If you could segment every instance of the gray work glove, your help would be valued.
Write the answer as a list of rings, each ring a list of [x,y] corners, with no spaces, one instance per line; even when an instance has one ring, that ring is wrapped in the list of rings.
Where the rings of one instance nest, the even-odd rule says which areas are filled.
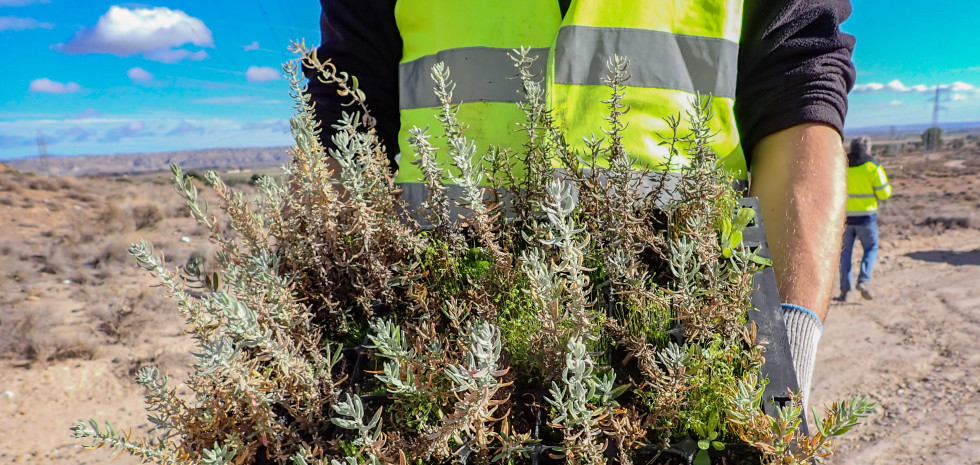
[[[805,413],[809,411],[808,404],[813,369],[815,362],[818,343],[822,333],[822,324],[819,318],[810,310],[800,306],[789,304],[782,304],[784,322],[787,328],[788,340],[799,387],[802,397],[802,405]]]

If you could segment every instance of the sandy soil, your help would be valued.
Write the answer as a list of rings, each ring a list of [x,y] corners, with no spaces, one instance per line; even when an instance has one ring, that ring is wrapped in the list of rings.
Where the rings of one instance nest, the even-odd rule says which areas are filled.
[[[147,429],[141,394],[131,375],[142,365],[157,365],[180,378],[190,362],[188,341],[180,333],[182,323],[157,289],[145,290],[152,282],[118,252],[136,237],[148,237],[166,251],[171,264],[184,264],[192,251],[208,252],[206,234],[178,211],[178,199],[169,186],[152,179],[92,179],[30,182],[10,172],[0,175],[0,377],[0,462],[56,465],[109,463],[110,456],[106,450],[85,451],[67,430],[77,419],[100,418],[139,434]],[[811,401],[815,406],[861,392],[880,403],[877,411],[842,444],[831,464],[980,464],[980,352],[975,349],[980,330],[980,153],[939,154],[926,161],[920,156],[884,160],[896,188],[896,198],[882,209],[882,246],[873,280],[875,300],[865,301],[855,294],[850,302],[832,307],[821,343]],[[133,208],[150,199],[165,199],[159,220],[141,227]],[[125,465],[139,462],[125,455],[114,462]]]

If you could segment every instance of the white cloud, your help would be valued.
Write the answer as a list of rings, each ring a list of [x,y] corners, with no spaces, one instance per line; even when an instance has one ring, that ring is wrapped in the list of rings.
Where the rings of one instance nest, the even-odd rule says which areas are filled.
[[[854,86],[853,91],[856,92],[873,92],[882,90],[884,87],[884,85],[879,83],[871,83],[867,84],[859,84]]]
[[[907,92],[909,89],[897,79],[888,83],[885,87],[889,90],[899,92]]]
[[[96,135],[96,131],[79,127],[74,127],[60,131],[52,135],[48,143],[69,142],[84,142],[89,140]]]
[[[23,18],[11,16],[0,16],[0,31],[9,31],[7,30],[17,31],[33,29],[50,29],[54,27],[54,24],[49,22],[40,22],[32,18]]]
[[[31,92],[48,93],[61,94],[77,92],[81,90],[81,86],[74,82],[60,83],[62,82],[53,81],[47,78],[41,78],[31,81],[29,89]]]
[[[918,93],[922,94],[934,92],[938,88],[955,92],[980,92],[980,90],[973,85],[958,81],[951,84],[928,85],[922,84],[907,86],[897,79],[886,84],[876,83],[859,84],[854,86],[853,91],[858,93],[881,92],[910,93]]]
[[[129,8],[114,5],[99,20],[95,26],[82,30],[66,43],[54,47],[61,51],[74,54],[103,53],[124,56],[143,54],[149,59],[170,63],[186,59],[202,59],[208,57],[204,51],[194,52],[178,48],[186,44],[192,44],[199,47],[214,47],[212,33],[201,20],[193,17],[180,10],[173,10],[164,7],[144,8]]]
[[[264,82],[276,80],[280,79],[280,71],[270,67],[250,66],[246,72],[246,77],[249,82]]]
[[[156,135],[156,133],[149,130],[142,121],[133,121],[109,130],[98,140],[101,142],[117,142],[123,139],[132,138],[150,137]]]
[[[952,84],[949,88],[954,92],[962,92],[973,91],[977,90],[975,86],[961,82],[957,81]]]
[[[960,101],[967,100],[967,96],[966,96],[962,94],[955,94],[952,96],[952,100],[955,101]]]
[[[289,133],[290,129],[288,121],[284,120],[273,120],[271,121],[248,122],[241,125],[241,129],[245,131],[269,131],[279,133]]]
[[[259,43],[256,41],[254,41],[249,44],[244,46],[243,48],[245,52],[251,51],[260,49],[259,48]]]
[[[140,67],[132,67],[127,72],[127,76],[133,81],[139,83],[149,83],[153,81],[154,77],[151,73]]]
[[[201,125],[196,125],[184,120],[179,124],[168,131],[165,135],[170,136],[184,134],[205,134],[205,127]]]
[[[891,100],[888,105],[891,106],[900,106],[904,104],[904,102],[900,100]]]

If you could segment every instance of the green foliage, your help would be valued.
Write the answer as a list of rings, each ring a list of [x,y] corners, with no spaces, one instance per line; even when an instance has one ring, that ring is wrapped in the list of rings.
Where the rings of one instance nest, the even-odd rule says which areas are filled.
[[[691,435],[703,449],[720,449],[727,440],[752,444],[773,463],[800,463],[829,454],[834,438],[847,432],[872,406],[862,399],[833,405],[810,439],[799,434],[799,403],[781,409],[779,418],[768,418],[761,410],[763,348],[746,322],[753,274],[768,263],[740,244],[753,212],[738,207],[739,196],[709,147],[710,100],[697,95],[686,114],[667,117],[673,133],[661,136],[673,159],[685,155],[689,162],[667,175],[648,172],[622,147],[628,62],[619,56],[608,62],[610,91],[601,137],[591,137],[584,154],[571,149],[545,105],[544,86],[531,74],[529,50],[513,52],[526,100],[521,105],[528,142],[515,151],[494,146],[481,156],[458,119],[450,71],[440,64],[432,69],[444,137],[434,141],[423,128],[409,131],[428,196],[419,211],[411,211],[401,198],[358,81],[296,43],[301,60],[284,65],[295,103],[293,161],[280,176],[255,177],[259,195],[252,199],[232,190],[213,172],[203,178],[217,192],[226,221],[218,221],[198,193],[199,182],[173,166],[175,189],[221,249],[204,268],[199,260],[173,272],[145,241],[129,249],[139,266],[157,277],[174,302],[197,346],[194,370],[184,382],[193,395],[181,396],[166,375],[149,366],[138,373],[153,428],[147,437],[135,439],[95,420],[78,422],[72,434],[155,463],[339,465],[525,462],[542,439],[540,428],[551,429],[551,452],[572,464],[602,464],[608,447],[616,447],[619,463],[630,463],[638,447],[662,446]],[[329,148],[323,145],[306,88],[299,76],[300,62],[349,99],[349,111],[330,127]],[[546,425],[536,424],[534,409],[547,409]],[[446,180],[460,187],[451,196]]]
[[[938,127],[930,127],[923,132],[920,137],[923,143],[923,148],[927,151],[933,151],[942,147],[942,130]]]
[[[704,450],[709,445],[719,449],[724,441],[735,439],[730,436],[727,424],[722,421],[734,407],[736,390],[740,383],[744,384],[756,376],[762,364],[761,351],[757,348],[747,349],[742,340],[726,340],[716,337],[701,347],[692,346],[687,348],[688,354],[685,358],[685,371],[687,375],[686,407],[680,414],[681,424],[687,425],[692,436],[700,439],[699,445]]]

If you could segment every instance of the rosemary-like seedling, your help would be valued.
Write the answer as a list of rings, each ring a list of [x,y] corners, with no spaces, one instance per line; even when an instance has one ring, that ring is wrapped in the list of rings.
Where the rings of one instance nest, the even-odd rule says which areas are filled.
[[[357,80],[299,43],[292,45],[301,58],[284,66],[297,114],[289,122],[296,144],[283,181],[264,176],[255,199],[233,191],[213,172],[207,176],[231,228],[226,231],[198,195],[198,185],[174,165],[176,191],[222,249],[215,258],[219,272],[205,275],[197,265],[174,272],[145,241],[131,247],[138,265],[161,280],[197,345],[195,367],[184,383],[194,396],[181,397],[168,377],[150,366],[139,371],[153,430],[141,438],[92,420],[77,423],[73,436],[159,464],[359,464],[527,463],[533,454],[549,454],[571,464],[606,464],[611,446],[620,465],[691,436],[705,450],[736,441],[754,446],[765,463],[793,464],[828,457],[834,443],[874,407],[863,398],[832,404],[810,438],[799,433],[799,399],[771,419],[761,411],[763,348],[746,322],[753,273],[768,263],[739,245],[748,213],[738,207],[738,194],[710,148],[710,98],[695,95],[685,116],[667,115],[671,133],[660,135],[670,155],[663,166],[640,166],[624,146],[628,61],[618,56],[609,61],[607,115],[597,115],[597,133],[579,150],[569,144],[546,105],[545,86],[530,70],[534,58],[526,48],[512,54],[526,100],[519,105],[526,118],[514,127],[527,138],[521,147],[494,147],[479,155],[458,116],[449,69],[439,63],[432,71],[442,136],[412,127],[410,141],[428,193],[420,212],[402,204],[382,143]],[[350,99],[347,112],[329,128],[318,124],[299,70],[302,65]],[[341,169],[331,172],[329,158]]]

